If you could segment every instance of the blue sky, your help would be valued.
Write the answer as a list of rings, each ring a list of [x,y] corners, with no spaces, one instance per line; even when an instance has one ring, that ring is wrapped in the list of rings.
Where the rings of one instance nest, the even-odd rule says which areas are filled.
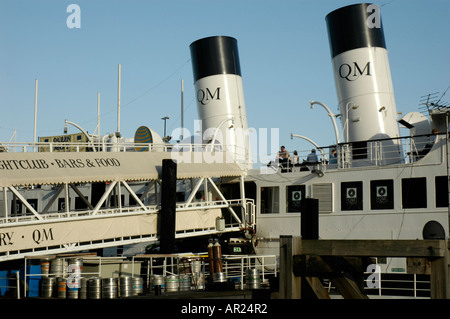
[[[360,2],[337,0],[229,0],[225,1],[188,0],[149,1],[57,0],[22,1],[2,0],[0,4],[0,141],[8,142],[16,129],[16,141],[33,141],[35,78],[39,79],[37,130],[37,136],[59,135],[63,133],[65,119],[75,122],[91,133],[97,125],[97,92],[101,93],[101,134],[112,133],[117,129],[117,83],[118,63],[122,65],[121,98],[121,131],[123,136],[132,137],[139,126],[146,125],[163,135],[164,122],[160,119],[168,114],[167,129],[168,133],[180,126],[180,79],[184,79],[185,126],[192,132],[197,118],[189,46],[193,41],[207,36],[224,35],[236,37],[238,44],[249,126],[256,128],[279,128],[281,144],[285,144],[289,150],[311,148],[306,141],[290,138],[290,132],[309,137],[323,147],[334,143],[334,131],[325,110],[318,106],[310,110],[309,100],[321,101],[337,113],[337,95],[332,72],[325,17],[330,12],[343,6]],[[450,0],[384,0],[376,3],[380,6],[396,99],[397,111],[405,113],[418,110],[421,95],[443,91],[450,85],[450,18]],[[81,10],[81,29],[71,29],[66,26],[67,6],[72,3],[78,4]],[[79,132],[73,127],[69,127],[69,133]]]

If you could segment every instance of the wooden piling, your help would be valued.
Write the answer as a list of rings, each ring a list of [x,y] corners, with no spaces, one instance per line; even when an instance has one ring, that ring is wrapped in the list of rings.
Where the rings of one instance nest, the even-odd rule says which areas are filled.
[[[326,297],[314,278],[328,274],[333,278],[333,282],[345,298],[367,298],[358,286],[358,281],[354,279],[358,273],[362,271],[361,267],[364,265],[364,258],[377,257],[402,257],[425,258],[431,263],[431,299],[450,299],[449,254],[450,242],[443,240],[306,240],[299,237],[280,236],[280,298],[293,299],[302,298],[300,281],[304,278],[314,285],[313,290],[317,291],[316,296],[320,298]],[[343,273],[343,269],[352,276],[336,276],[336,274]],[[361,263],[354,259],[361,258]]]
[[[162,164],[162,174],[161,197],[161,209],[159,213],[159,227],[160,249],[161,253],[175,253],[175,238],[176,216],[176,190],[177,164],[171,159],[163,159]]]

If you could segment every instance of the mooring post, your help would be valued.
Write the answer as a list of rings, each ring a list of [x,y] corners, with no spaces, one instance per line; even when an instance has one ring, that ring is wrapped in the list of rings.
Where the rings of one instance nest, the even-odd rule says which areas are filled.
[[[292,236],[280,236],[280,276],[279,295],[281,299],[300,299],[301,295],[301,278],[294,275],[293,270],[293,257],[296,251],[296,245],[294,240]]]
[[[441,242],[443,247],[442,249],[444,252],[443,257],[434,259],[434,257],[431,261],[431,279],[430,277],[431,285],[431,299],[450,299],[450,281],[449,274],[450,270],[449,257],[449,248],[450,242],[443,240]]]
[[[301,235],[302,239],[306,239],[319,240],[319,200],[312,198],[306,198],[301,201]]]
[[[160,252],[163,253],[171,253],[175,252],[175,232],[176,210],[176,186],[177,166],[176,162],[171,159],[163,159],[162,164],[162,174],[161,197],[161,209],[159,213],[159,223]]]
[[[332,280],[344,298],[368,299],[356,280],[337,274],[354,269],[362,273],[366,265],[358,258],[370,258],[374,256],[389,257],[427,258],[431,263],[431,299],[450,299],[450,273],[449,254],[450,243],[446,240],[351,240],[328,239],[313,240],[289,236],[280,236],[280,288],[279,292],[280,298],[291,299],[298,299],[302,297],[301,284],[301,279],[308,281],[317,297],[322,298],[327,298],[321,287],[316,285],[318,281],[313,282],[310,278],[331,276]]]

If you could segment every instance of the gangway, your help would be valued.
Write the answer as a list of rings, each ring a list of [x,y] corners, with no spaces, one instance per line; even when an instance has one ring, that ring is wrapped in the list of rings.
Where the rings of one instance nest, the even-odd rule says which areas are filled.
[[[210,235],[219,233],[240,231],[254,227],[254,201],[245,198],[243,183],[245,171],[237,164],[230,160],[225,152],[215,152],[213,161],[195,152],[186,152],[175,158],[173,152],[52,152],[53,146],[38,146],[43,152],[0,152],[0,185],[2,193],[0,200],[0,261],[4,261],[45,254],[56,254],[147,242],[159,241],[158,217],[161,206],[161,172],[163,160],[173,158],[177,163],[176,238]],[[228,199],[220,190],[220,182],[232,179],[241,180],[241,198]],[[226,216],[227,223],[220,223]]]

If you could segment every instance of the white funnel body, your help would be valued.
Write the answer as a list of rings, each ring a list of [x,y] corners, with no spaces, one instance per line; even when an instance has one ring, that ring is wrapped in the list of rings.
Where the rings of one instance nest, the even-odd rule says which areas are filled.
[[[233,155],[234,160],[239,163],[250,164],[248,126],[244,97],[242,77],[241,77],[237,47],[237,42],[234,38],[221,36],[200,39],[190,45],[194,74],[194,82],[198,115],[202,125],[201,130],[204,143],[214,143],[216,149],[224,148]]]
[[[400,135],[397,120],[397,113],[393,86],[384,36],[381,20],[372,22],[380,18],[378,6],[366,4],[357,4],[341,8],[330,13],[326,16],[332,58],[332,62],[342,121],[344,140],[353,145],[353,154],[358,153],[356,159],[383,158],[385,163],[398,162],[401,157],[401,149],[399,140],[379,141],[382,149],[376,154],[372,154],[375,143],[367,143],[363,141],[398,138]]]
[[[395,100],[387,53],[387,49],[374,47],[372,48],[361,48],[348,51],[337,56],[332,61],[340,108],[343,120],[343,134],[346,142],[350,142],[393,137],[399,137],[399,131],[396,119],[397,115]]]

